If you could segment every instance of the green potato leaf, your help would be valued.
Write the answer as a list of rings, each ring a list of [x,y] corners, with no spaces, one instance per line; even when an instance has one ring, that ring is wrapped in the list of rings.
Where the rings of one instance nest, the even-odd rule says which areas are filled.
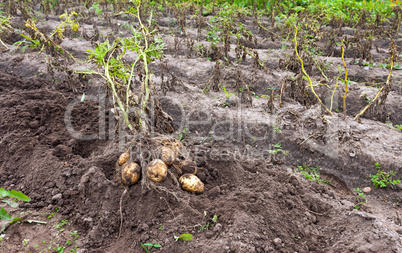
[[[4,208],[1,208],[0,211],[0,219],[2,220],[9,221],[13,219],[11,217]]]

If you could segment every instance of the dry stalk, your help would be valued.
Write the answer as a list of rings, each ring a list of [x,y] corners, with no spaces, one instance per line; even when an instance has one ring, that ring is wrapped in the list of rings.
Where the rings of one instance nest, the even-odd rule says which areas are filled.
[[[303,61],[299,55],[297,49],[297,36],[298,30],[296,25],[295,27],[295,35],[294,39],[295,43],[295,52],[301,64],[301,68],[303,73],[307,78],[309,82],[310,88],[312,92],[317,99],[318,101],[325,109],[331,116],[333,115],[331,111],[324,105],[318,95],[315,93],[311,79],[304,69],[304,65]]]
[[[362,116],[369,107],[374,104],[379,97],[379,96],[386,86],[389,84],[392,71],[394,64],[394,63],[391,57],[391,67],[388,76],[386,84],[380,89],[375,97],[360,113],[355,116],[354,120],[358,120],[360,116]]]
[[[162,61],[161,65],[162,67],[162,71],[163,69],[166,70],[171,76],[171,77],[178,81],[179,81],[179,82],[183,88],[187,91],[191,90],[185,85],[183,81],[173,74],[168,68],[167,63],[163,63]]]
[[[284,78],[282,83],[280,92],[279,101],[279,105],[281,109],[282,106],[282,97],[286,89],[286,79]]]
[[[394,61],[396,60],[397,56],[397,46],[396,46],[394,41],[392,41],[390,46],[389,49],[389,53],[391,54],[390,61],[391,59],[390,70],[387,79],[386,84],[380,89],[375,97],[360,113],[355,116],[354,120],[358,120],[360,116],[362,116],[367,109],[376,102],[382,92],[384,91],[385,93],[382,99],[381,103],[385,103],[385,100],[387,96],[387,92],[389,92],[390,91],[392,87],[390,82],[391,78],[391,74],[394,66]]]
[[[279,38],[282,38],[280,36],[274,33],[268,29],[263,26],[260,21],[258,21],[256,22],[259,27],[263,30],[268,32],[272,35],[274,35]]]
[[[337,78],[334,90],[333,91],[331,98],[330,111],[332,111],[333,101],[334,96],[338,86],[339,80],[341,74],[341,70]]]
[[[249,89],[249,88],[245,83],[242,77],[241,80],[244,86],[248,93],[249,97],[250,106],[252,106],[252,98],[253,98]]]
[[[347,114],[346,103],[346,98],[349,91],[347,81],[347,68],[344,57],[344,45],[342,42],[342,59],[345,69],[345,90],[346,88],[345,93],[343,97],[343,103],[344,109],[343,107],[344,118],[346,119]],[[331,109],[332,107],[332,100],[331,102]]]
[[[215,76],[214,74],[208,81],[204,87],[203,92],[206,93],[209,91],[208,87],[209,87],[212,80]]]

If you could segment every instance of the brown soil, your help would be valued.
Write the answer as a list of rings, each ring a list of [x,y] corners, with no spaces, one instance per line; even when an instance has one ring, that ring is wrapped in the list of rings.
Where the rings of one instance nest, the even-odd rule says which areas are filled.
[[[103,81],[95,77],[80,78],[57,71],[53,76],[48,72],[44,56],[28,49],[25,54],[18,50],[1,52],[0,64],[0,187],[21,191],[33,199],[28,203],[21,203],[18,209],[8,209],[12,216],[49,222],[46,226],[24,222],[9,226],[1,243],[1,252],[23,252],[28,246],[30,252],[40,252],[46,248],[66,247],[66,253],[77,246],[79,252],[144,252],[140,243],[159,243],[164,252],[402,252],[402,201],[401,186],[378,189],[372,186],[369,175],[376,173],[375,163],[380,163],[385,171],[396,171],[396,178],[402,178],[402,132],[390,126],[402,125],[401,90],[402,72],[393,72],[394,86],[383,107],[370,110],[358,123],[352,117],[368,103],[361,96],[364,91],[372,99],[378,90],[362,83],[385,82],[388,69],[350,65],[353,55],[347,58],[351,86],[347,101],[348,117],[344,121],[342,113],[324,114],[313,99],[307,98],[306,104],[291,93],[290,82],[280,108],[278,99],[274,101],[274,109],[269,113],[268,100],[260,95],[271,95],[269,88],[276,88],[275,95],[279,94],[283,78],[296,74],[280,67],[279,60],[294,52],[290,42],[265,42],[251,22],[245,22],[257,35],[258,45],[253,45],[262,60],[268,54],[265,69],[256,69],[249,57],[241,65],[241,75],[253,93],[253,106],[242,105],[236,95],[230,96],[230,106],[223,106],[226,97],[223,91],[203,93],[203,88],[214,73],[215,64],[204,57],[187,56],[185,38],[179,38],[182,49],[175,49],[174,36],[168,35],[173,17],[159,17],[160,29],[167,47],[164,60],[170,72],[184,83],[176,81],[161,100],[165,111],[172,116],[176,132],[169,137],[182,139],[185,150],[182,155],[194,161],[198,168],[198,176],[205,185],[204,194],[185,193],[176,183],[177,173],[173,167],[164,183],[137,183],[126,191],[118,179],[117,159],[124,150],[131,151],[132,160],[144,164],[150,159],[153,147],[145,137],[129,136],[122,144],[121,133],[105,94]],[[94,47],[87,39],[66,38],[61,45],[82,61],[86,59],[85,50]],[[332,182],[328,184],[306,180],[296,169],[301,164],[322,168],[322,179]],[[230,91],[235,92],[236,68],[230,65],[221,67],[221,82]],[[356,198],[353,188],[373,187],[367,195],[368,202],[358,210],[354,209]],[[337,65],[342,65],[338,49],[337,53],[320,58],[332,63],[328,76],[337,76]],[[161,83],[161,61],[151,64],[155,85],[159,90]],[[375,39],[381,53],[372,52],[377,59],[385,59],[388,45],[380,39]],[[279,142],[288,153],[269,154]],[[52,30],[58,24],[55,17],[41,26]],[[92,25],[81,22],[89,38],[94,33]],[[193,234],[193,241],[174,240],[182,234]],[[187,31],[192,38],[198,35],[191,22]],[[328,97],[329,91],[320,86],[316,88],[321,96]],[[342,105],[343,87],[336,96],[338,105]],[[62,232],[58,226],[63,219],[68,220]],[[320,80],[320,71],[313,69],[313,77]],[[77,241],[69,234],[75,230],[80,236]],[[79,70],[85,67],[76,63],[68,66]],[[65,120],[70,110],[71,114],[70,129]],[[99,26],[106,35],[111,27]],[[95,135],[91,140],[85,140],[84,135]],[[15,17],[15,23],[21,23],[21,17]],[[165,81],[173,79],[165,72]],[[122,18],[111,23],[125,22]],[[233,47],[229,55],[235,57]],[[24,247],[23,239],[30,242]],[[87,98],[81,102],[83,92]],[[106,129],[106,135],[98,134]],[[211,221],[216,214],[217,222]],[[282,50],[281,43],[288,46]]]

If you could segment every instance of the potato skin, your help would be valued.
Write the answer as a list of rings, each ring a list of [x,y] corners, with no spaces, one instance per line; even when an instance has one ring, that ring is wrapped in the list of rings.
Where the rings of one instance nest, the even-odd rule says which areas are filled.
[[[160,182],[166,179],[167,175],[167,167],[165,163],[161,160],[159,159],[154,159],[154,160],[150,162],[147,166],[146,170],[147,176],[150,180],[156,182]]]
[[[189,173],[190,174],[194,174],[194,172],[196,168],[197,167],[195,162],[190,160],[183,160],[181,161],[176,161],[174,164],[181,170],[183,174]]]
[[[140,167],[137,163],[131,162],[129,163],[127,163],[123,166],[121,174],[122,182],[124,185],[128,186],[134,184],[139,181],[141,175],[141,171]]]
[[[130,154],[128,152],[124,152],[126,153],[121,154],[118,160],[118,164],[121,166],[122,165],[128,161],[130,157]]]
[[[167,147],[162,147],[160,150],[160,157],[163,162],[167,165],[169,166],[173,164],[174,163],[176,159],[175,152],[171,149]]]
[[[204,185],[198,177],[192,174],[184,174],[184,175],[180,177],[179,182],[183,190],[191,192],[202,193],[204,190]]]

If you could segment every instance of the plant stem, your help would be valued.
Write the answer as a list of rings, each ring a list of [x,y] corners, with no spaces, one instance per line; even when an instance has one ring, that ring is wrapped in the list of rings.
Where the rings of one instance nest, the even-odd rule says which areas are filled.
[[[388,85],[389,84],[392,71],[394,64],[393,60],[391,58],[391,67],[388,75],[386,84],[379,90],[375,98],[363,109],[360,113],[355,116],[354,120],[356,120],[362,115],[363,115],[366,110],[376,101],[386,85]]]
[[[4,43],[0,38],[0,43],[7,49],[9,49]]]
[[[104,61],[105,70],[105,74],[108,81],[112,89],[113,95],[113,97],[115,97],[117,102],[119,106],[122,111],[125,121],[127,125],[130,130],[133,130],[133,127],[130,122],[128,116],[128,114],[125,109],[123,104],[118,95],[115,88],[115,84],[109,74],[109,63],[110,59],[113,54],[114,50],[110,53],[110,54],[108,59],[106,63]],[[127,109],[128,111],[128,108]]]
[[[148,85],[149,75],[147,60],[146,54],[145,52],[149,47],[148,43],[147,36],[149,33],[147,29],[143,24],[140,17],[139,13],[140,13],[141,0],[140,0],[138,5],[137,6],[137,17],[139,21],[139,23],[141,27],[141,31],[144,37],[145,44],[145,48],[143,50],[140,46],[139,48],[140,54],[139,58],[143,59],[145,74],[145,79],[143,83],[141,88],[140,99],[142,108],[140,118],[145,117],[144,113],[146,108],[146,105],[149,99],[150,94]],[[148,130],[146,128],[146,122],[143,123],[145,124],[141,124],[141,128],[144,130]],[[145,98],[142,99],[141,95],[145,89]],[[149,20],[152,21],[152,12]]]
[[[298,30],[296,24],[295,27],[295,38],[294,36],[295,44],[295,52],[301,64],[302,71],[307,78],[309,82],[310,87],[312,92],[319,102],[326,110],[331,116],[333,115],[331,111],[324,105],[318,95],[315,93],[312,82],[309,76],[306,72],[304,68],[304,64],[303,61],[299,55],[297,49],[297,36]]]
[[[127,85],[126,94],[126,110],[129,111],[129,92],[132,78],[136,63],[139,61],[140,57],[138,57],[133,64],[133,66],[132,66],[129,78]]]
[[[345,89],[346,87],[345,93],[343,97],[343,103],[344,107],[343,109],[344,115],[345,120],[347,115],[346,112],[347,114],[346,103],[346,97],[349,91],[347,81],[347,68],[344,57],[344,46],[342,42],[342,59],[345,69]]]
[[[339,83],[339,79],[341,74],[341,72],[340,72],[337,78],[335,87],[332,94],[331,99],[330,111],[332,111],[333,102],[333,98],[337,89],[338,83]]]

